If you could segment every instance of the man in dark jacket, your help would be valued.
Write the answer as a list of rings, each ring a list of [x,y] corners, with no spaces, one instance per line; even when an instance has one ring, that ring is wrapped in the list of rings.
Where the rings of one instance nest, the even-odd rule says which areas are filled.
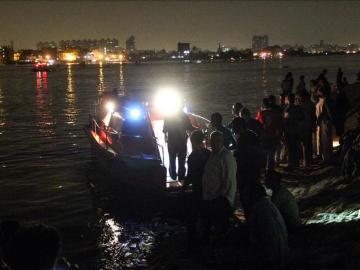
[[[244,212],[246,218],[250,217],[249,216],[249,196],[255,184],[260,184],[260,180],[261,168],[264,167],[266,155],[260,148],[260,142],[258,136],[252,131],[246,128],[246,124],[245,120],[241,118],[236,118],[238,119],[234,119],[234,129],[235,135],[237,139],[237,146],[236,150],[234,154],[236,159],[237,165],[237,183],[239,194],[240,199]]]
[[[288,94],[285,99],[286,107],[284,111],[284,129],[285,141],[288,151],[288,169],[291,170],[299,165],[299,151],[300,147],[299,136],[298,131],[299,133],[299,124],[304,118],[303,114],[299,106],[295,105],[295,98],[294,94]]]
[[[187,141],[188,137],[187,132],[191,131],[194,129],[189,118],[187,114],[186,114],[180,110],[173,116],[165,118],[164,122],[163,131],[165,134],[165,139],[167,143],[169,156],[169,170],[170,176],[174,181],[178,177],[179,180],[184,180],[186,171],[185,165],[185,161],[187,152]],[[178,170],[176,170],[176,157],[178,160]]]
[[[197,235],[196,226],[201,214],[202,198],[202,179],[205,165],[210,155],[210,151],[204,147],[204,136],[203,132],[199,130],[196,130],[191,133],[190,139],[192,146],[192,151],[188,158],[188,170],[187,175],[184,182],[183,189],[186,189],[191,183],[192,187],[192,193],[188,200],[187,209],[187,215],[188,245],[189,249],[191,250],[195,248],[196,243],[198,243]]]

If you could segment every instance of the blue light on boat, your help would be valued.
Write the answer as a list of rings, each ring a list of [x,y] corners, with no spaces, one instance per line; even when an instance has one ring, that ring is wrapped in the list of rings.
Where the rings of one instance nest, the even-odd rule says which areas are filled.
[[[140,118],[141,117],[141,113],[139,109],[130,109],[130,117],[134,120],[136,120]]]

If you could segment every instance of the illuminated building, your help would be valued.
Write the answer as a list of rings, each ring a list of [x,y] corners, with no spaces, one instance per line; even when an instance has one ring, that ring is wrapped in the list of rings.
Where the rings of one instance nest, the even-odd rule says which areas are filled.
[[[71,40],[61,40],[59,43],[59,48],[62,50],[76,49],[85,50],[95,50],[100,49],[110,51],[114,50],[118,47],[119,43],[117,39],[113,38],[111,39],[109,38],[105,39],[104,38],[97,40],[98,39],[93,39]]]
[[[252,39],[252,49],[254,53],[258,53],[262,51],[265,48],[269,46],[269,39],[267,35],[260,36],[254,35]]]
[[[68,50],[64,51],[63,50],[60,54],[59,52],[59,60],[65,62],[69,63],[74,62],[76,62],[79,58],[79,52],[76,50]]]
[[[126,51],[130,53],[131,52],[135,52],[136,50],[135,42],[135,38],[134,35],[131,35],[126,41]]]

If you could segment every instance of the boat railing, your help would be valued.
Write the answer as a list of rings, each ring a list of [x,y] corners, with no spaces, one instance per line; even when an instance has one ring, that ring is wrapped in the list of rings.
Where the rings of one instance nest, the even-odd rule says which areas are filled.
[[[111,131],[100,126],[99,125],[96,120],[97,119],[92,119],[93,126],[92,128],[96,135],[99,130],[104,132],[105,134],[105,140],[107,143],[108,139],[108,135],[120,135],[124,137],[127,137],[141,139],[145,139],[145,137],[144,136],[136,135],[130,135],[122,134],[119,132],[115,130],[113,130]],[[160,158],[162,163],[164,163],[164,149],[163,145],[159,144],[156,137],[151,137],[151,138],[157,147],[160,147],[161,151],[161,153]],[[108,144],[106,143],[105,142],[106,149],[108,148]]]
[[[164,150],[164,146],[160,144],[157,142],[157,138],[155,137],[154,137],[156,144],[161,150],[161,156],[160,156],[162,164],[164,164],[164,158],[165,160],[164,152],[165,154]]]

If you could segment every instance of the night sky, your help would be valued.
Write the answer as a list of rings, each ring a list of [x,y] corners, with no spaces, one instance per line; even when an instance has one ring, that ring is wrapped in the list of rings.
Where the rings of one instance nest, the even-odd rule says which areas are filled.
[[[16,49],[27,48],[35,48],[37,41],[48,41],[53,40],[57,42],[62,39],[105,38],[118,38],[121,46],[125,46],[125,39],[134,33],[136,39],[136,47],[140,49],[175,49],[178,41],[184,41],[205,49],[215,49],[220,41],[226,46],[242,48],[251,47],[251,39],[253,34],[268,34],[270,44],[302,44],[306,45],[318,43],[321,38],[326,43],[340,44],[351,43],[360,43],[360,1],[339,1],[335,2],[323,1],[310,2],[306,1],[292,2],[266,1],[245,2],[227,1],[160,1],[134,2],[98,1],[89,2],[83,1],[45,1],[41,2],[25,1],[6,2],[0,1],[0,44],[5,44],[13,40]]]

